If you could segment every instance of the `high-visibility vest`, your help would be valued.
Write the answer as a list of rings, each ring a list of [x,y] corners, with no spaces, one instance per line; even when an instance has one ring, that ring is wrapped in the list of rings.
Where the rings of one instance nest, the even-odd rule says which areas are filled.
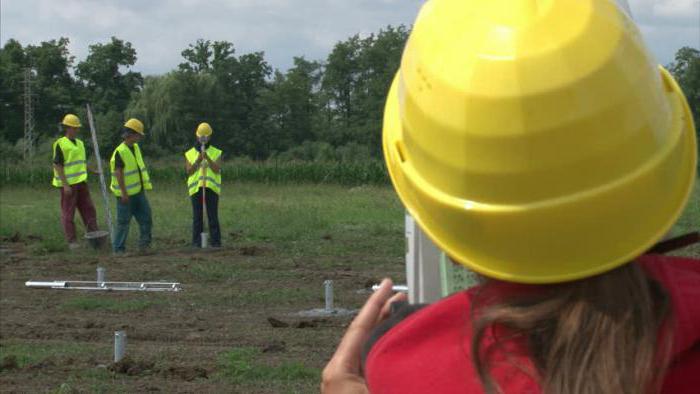
[[[212,170],[210,166],[206,166],[206,172],[204,175],[201,168],[197,169],[187,180],[187,184],[189,195],[192,195],[196,193],[200,187],[204,186],[206,180],[206,187],[218,194],[221,192],[221,172],[217,173]],[[185,156],[190,165],[193,165],[201,152],[196,149],[192,148],[185,153]],[[216,161],[220,158],[222,151],[212,146],[209,146],[206,151],[208,156],[212,161]]]
[[[126,191],[129,196],[139,193],[142,189],[142,185],[144,190],[151,190],[152,186],[149,175],[143,160],[138,144],[134,143],[133,147],[134,151],[133,153],[125,143],[121,143],[115,150],[112,155],[110,162],[111,178],[110,190],[119,198],[122,194],[115,172],[115,157],[118,152],[124,164],[123,172]],[[141,177],[138,174],[140,169]]]
[[[77,138],[74,143],[68,138],[64,136],[55,141],[52,148],[54,157],[57,145],[62,151],[64,160],[63,167],[66,180],[70,186],[87,180],[87,171],[86,154],[83,142]],[[52,184],[56,187],[63,187],[63,183],[54,167]]]

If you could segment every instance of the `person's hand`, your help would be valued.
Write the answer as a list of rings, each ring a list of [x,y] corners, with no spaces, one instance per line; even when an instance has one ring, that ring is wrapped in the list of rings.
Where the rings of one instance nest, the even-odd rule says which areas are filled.
[[[199,165],[204,161],[204,157],[205,153],[201,151],[199,152],[199,156],[197,156],[197,160],[195,160],[194,165],[198,166]]]
[[[72,189],[70,185],[63,185],[63,189],[64,193],[66,196],[70,196],[72,193]]]
[[[380,323],[389,316],[391,303],[407,299],[405,293],[392,294],[392,281],[384,278],[379,289],[371,295],[357,316],[350,325],[333,356],[323,371],[322,376],[321,391],[325,394],[346,394],[365,393],[369,392],[364,379],[360,373],[361,353],[362,347],[369,337],[372,330]]]
[[[128,204],[129,200],[129,196],[127,194],[123,194],[120,198],[122,204]]]

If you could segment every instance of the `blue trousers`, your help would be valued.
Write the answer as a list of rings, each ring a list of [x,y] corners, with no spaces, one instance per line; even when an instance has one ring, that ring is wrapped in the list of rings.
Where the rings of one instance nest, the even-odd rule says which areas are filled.
[[[152,215],[150,205],[143,190],[137,194],[130,196],[127,204],[122,203],[120,198],[117,196],[117,224],[115,233],[113,239],[113,244],[114,252],[119,253],[125,251],[125,246],[128,234],[130,221],[132,216],[135,218],[139,226],[139,246],[141,249],[148,248],[151,243],[152,236],[151,232],[152,228]]]

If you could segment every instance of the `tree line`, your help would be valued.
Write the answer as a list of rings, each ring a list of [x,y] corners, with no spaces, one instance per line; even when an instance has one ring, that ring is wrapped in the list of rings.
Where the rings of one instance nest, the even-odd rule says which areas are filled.
[[[36,142],[40,152],[49,150],[50,143],[59,133],[59,121],[66,112],[77,113],[87,127],[84,104],[91,102],[104,155],[119,142],[122,122],[129,117],[137,117],[146,123],[148,140],[143,147],[148,153],[163,156],[184,152],[193,142],[193,134],[198,123],[205,121],[211,124],[216,134],[216,143],[230,155],[254,159],[355,161],[381,157],[380,143],[383,105],[389,85],[398,67],[409,29],[402,25],[397,27],[389,26],[367,37],[353,36],[336,44],[324,61],[310,60],[302,56],[294,57],[292,67],[285,71],[276,70],[265,58],[264,51],[238,54],[232,42],[199,39],[181,51],[182,61],[177,68],[162,75],[144,76],[132,69],[137,60],[137,51],[129,42],[113,37],[109,42],[90,45],[87,57],[78,63],[68,50],[69,39],[63,38],[25,46],[12,38],[0,49],[0,153],[4,159],[21,156],[24,132],[24,81],[26,68],[31,69]],[[688,99],[697,120],[700,109],[700,51],[685,46],[676,53],[675,61],[667,66],[678,80]]]
[[[176,69],[162,75],[146,76],[132,70],[137,60],[137,51],[130,43],[112,36],[110,42],[91,45],[87,57],[78,63],[68,50],[69,39],[63,38],[25,46],[11,38],[0,50],[0,144],[4,156],[20,154],[24,133],[24,69],[31,68],[35,113],[35,133],[40,147],[45,146],[59,133],[58,123],[66,112],[76,112],[87,126],[84,103],[91,103],[98,127],[99,138],[106,152],[119,141],[122,123],[126,117],[137,117],[146,123],[148,140],[143,147],[152,154],[165,155],[185,151],[193,142],[194,130],[199,122],[208,121],[215,130],[217,143],[230,155],[260,160],[272,157],[307,160],[353,160],[379,157],[383,100],[392,78],[399,65],[401,53],[409,32],[405,26],[389,26],[364,38],[357,35],[336,44],[325,61],[308,60],[302,56],[293,58],[293,66],[284,72],[272,67],[261,52],[237,54],[232,42],[199,39],[182,51],[182,62]]]

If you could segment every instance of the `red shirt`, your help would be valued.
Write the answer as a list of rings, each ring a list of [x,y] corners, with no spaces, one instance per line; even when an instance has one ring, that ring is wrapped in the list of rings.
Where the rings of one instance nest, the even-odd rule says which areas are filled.
[[[420,310],[398,324],[376,342],[367,357],[365,368],[365,378],[372,394],[393,393],[483,393],[483,388],[470,358],[472,331],[470,312],[470,300],[474,293],[473,289],[459,293]],[[700,393],[700,260],[658,255],[647,255],[638,259],[648,273],[662,284],[670,296],[675,320],[672,350],[672,359],[661,393]],[[491,362],[490,374],[505,393],[540,393],[536,370],[528,356],[526,346],[506,341],[504,348],[489,358]],[[484,343],[488,345],[491,335],[485,335]]]

